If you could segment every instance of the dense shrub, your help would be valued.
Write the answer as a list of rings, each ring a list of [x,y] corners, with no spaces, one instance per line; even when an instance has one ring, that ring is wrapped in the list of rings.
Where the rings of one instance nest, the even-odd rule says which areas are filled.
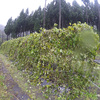
[[[55,26],[53,29],[47,30],[41,28],[40,33],[35,33],[25,37],[22,37],[8,41],[2,44],[0,48],[4,53],[9,55],[9,57],[19,64],[17,65],[19,69],[26,69],[31,71],[32,72],[31,77],[30,75],[32,81],[37,84],[41,83],[41,79],[44,79],[51,82],[52,84],[46,87],[47,91],[45,92],[50,93],[51,87],[55,88],[55,93],[57,96],[56,92],[56,88],[58,92],[58,87],[64,87],[70,90],[63,96],[69,100],[72,100],[87,91],[88,86],[89,88],[89,83],[88,79],[92,80],[96,79],[96,74],[93,69],[97,66],[95,64],[93,61],[96,55],[96,50],[98,49],[99,39],[98,34],[94,33],[92,27],[88,25],[85,22],[84,24],[78,23],[79,24],[74,24],[68,27],[69,28],[57,29]],[[62,94],[59,94],[58,98],[62,98]]]

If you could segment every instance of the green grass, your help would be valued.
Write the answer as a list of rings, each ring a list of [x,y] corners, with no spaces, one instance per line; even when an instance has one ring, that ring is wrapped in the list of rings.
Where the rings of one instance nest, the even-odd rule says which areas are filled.
[[[23,71],[18,70],[16,66],[12,63],[10,63],[12,62],[8,60],[7,57],[6,57],[1,54],[0,53],[0,58],[1,58],[5,66],[10,73],[13,78],[15,82],[18,82],[16,83],[20,86],[18,87],[21,87],[23,91],[24,91],[29,95],[31,99],[38,100],[45,100],[45,99],[41,94],[40,96],[41,91],[41,87],[37,86],[34,86],[32,82],[29,81],[29,76],[27,72],[25,70]]]
[[[2,72],[0,70],[0,100],[12,100],[10,99],[14,96],[13,95],[7,92],[7,88],[5,84],[4,83],[4,77]]]
[[[95,69],[98,74],[98,80],[96,81],[95,82],[96,85],[100,88],[100,64],[97,65],[99,66]],[[100,50],[96,53],[98,53],[96,57],[97,60],[100,60]],[[99,90],[99,94],[97,94],[100,99],[100,89],[97,90],[98,92]],[[95,87],[95,86],[94,85],[94,87]]]

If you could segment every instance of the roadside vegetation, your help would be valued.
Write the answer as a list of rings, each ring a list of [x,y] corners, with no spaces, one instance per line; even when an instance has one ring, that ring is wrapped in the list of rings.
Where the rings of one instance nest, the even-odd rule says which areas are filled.
[[[97,0],[93,3],[90,2],[90,0],[81,0],[85,5],[78,5],[77,1],[73,1],[72,6],[64,0],[54,0],[46,6],[46,0],[45,1],[45,6],[43,9],[40,7],[35,11],[30,14],[27,8],[25,12],[23,8],[22,10],[17,18],[13,19],[10,17],[4,30],[1,31],[0,32],[0,54],[0,59],[1,57],[0,64],[1,69],[4,62],[5,68],[9,71],[15,82],[17,82],[19,86],[24,91],[29,95],[31,99],[38,100],[94,100],[98,100],[100,97],[100,68],[99,61],[97,64],[94,60],[100,60],[100,45],[99,41],[100,25],[100,5]],[[5,75],[3,73],[0,68],[0,99],[6,98],[10,100],[12,96],[7,90],[5,79]],[[7,36],[7,42],[5,36],[2,32],[4,31]],[[10,59],[8,60],[5,59]]]
[[[42,91],[46,99],[47,98],[51,98],[55,97],[55,99],[62,100],[66,100],[66,97],[68,100],[72,99],[73,100],[77,98],[83,98],[88,99],[92,98],[93,100],[97,99],[95,91],[90,92],[89,89],[91,87],[91,83],[89,80],[93,82],[97,80],[98,80],[98,75],[99,75],[96,70],[93,69],[98,67],[99,66],[95,63],[94,63],[93,59],[95,59],[97,51],[99,47],[99,36],[95,33],[94,32],[91,26],[90,26],[85,23],[80,23],[80,22],[77,24],[75,23],[67,27],[68,28],[59,29],[55,26],[58,26],[55,24],[53,29],[49,30],[46,30],[41,28],[40,33],[35,33],[25,37],[22,37],[4,42],[1,46],[0,49],[5,55],[9,56],[10,60],[14,61],[15,64],[18,69],[22,71],[27,71],[29,74],[29,78],[31,82],[38,86],[42,84],[45,79],[48,83],[49,84],[43,86],[43,91]]]
[[[10,100],[11,100],[12,97],[13,99],[13,95],[8,92],[7,93],[7,88],[5,84],[5,80],[4,82],[5,77],[2,71],[1,70],[2,66],[1,68],[2,64],[2,62],[0,60],[0,100],[7,100],[5,99]]]
[[[4,33],[5,32],[0,30],[0,45],[7,40],[6,38],[6,34]]]
[[[31,83],[29,79],[29,75],[26,70],[22,71],[18,70],[14,63],[10,60],[9,59],[9,58],[5,56],[0,53],[0,56],[1,60],[0,60],[3,64],[4,63],[5,68],[7,69],[9,74],[10,74],[14,81],[14,83],[15,81],[22,90],[23,91],[28,94],[31,99],[31,100],[35,99],[33,100],[44,100],[46,99],[42,96],[41,91],[40,87],[41,88],[42,87],[34,86],[32,82]],[[6,100],[11,100],[11,98],[8,97],[14,97],[12,96],[16,97],[12,94],[14,93],[10,94],[10,93],[6,91],[10,90],[6,88],[8,87],[6,86],[4,74],[2,72],[2,75],[0,76],[0,80],[1,86],[0,87],[1,91],[0,89],[0,95],[1,99],[0,100],[5,100],[5,98],[9,98],[9,99]],[[17,99],[19,100],[18,97]]]

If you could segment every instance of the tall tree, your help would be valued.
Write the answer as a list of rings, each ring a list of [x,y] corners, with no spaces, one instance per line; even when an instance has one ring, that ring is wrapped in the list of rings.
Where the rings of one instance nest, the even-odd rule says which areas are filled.
[[[83,7],[79,5],[76,1],[73,1],[71,9],[71,17],[70,18],[72,23],[77,23],[77,21],[85,22],[84,21],[84,12],[83,14],[84,10],[82,9]]]
[[[46,1],[48,0],[45,0],[45,2],[44,13],[43,24],[44,29],[45,28],[45,24],[46,12]]]
[[[25,14],[25,31],[28,31],[28,23],[29,19],[28,21],[29,17],[29,11],[27,7]]]
[[[13,29],[12,30],[11,37],[15,38],[20,37],[21,33],[20,35],[20,22],[19,17],[17,18],[13,21],[12,26]]]
[[[95,0],[95,4],[97,12],[98,18],[98,30],[100,34],[100,3],[99,5],[98,0]]]
[[[59,0],[59,28],[61,28],[61,0]]]
[[[59,0],[53,0],[49,5],[48,3],[47,10],[46,14],[47,12],[46,17],[46,28],[49,29],[53,27],[55,22],[56,23],[59,25]]]
[[[82,0],[85,5],[86,9],[86,21],[88,24],[88,6],[90,1],[88,0]]]
[[[35,11],[33,15],[34,25],[34,31],[40,32],[39,31],[40,27],[44,27],[43,26],[42,13],[43,13],[41,9],[41,7],[39,7],[38,10]]]
[[[71,10],[72,12],[72,5],[71,7],[70,3],[66,3],[66,1],[64,0],[62,0],[61,5],[62,5],[61,8],[61,27],[67,27],[71,21],[71,17],[72,13]]]
[[[20,27],[20,32],[24,33],[23,34],[24,37],[24,35],[26,24],[26,19],[27,15],[24,13],[24,9],[22,9],[22,12],[21,10],[20,15],[18,19],[20,24],[19,23]],[[26,12],[27,14],[27,11]]]
[[[33,14],[34,16],[33,11],[28,17],[28,28],[27,26],[28,30],[28,32],[29,30],[31,34],[34,30],[34,20],[35,22],[34,18]]]
[[[9,35],[11,33],[13,37],[16,37],[21,35],[18,33],[23,33],[23,37],[24,35],[24,33],[28,31],[33,32],[37,31],[38,33],[40,28],[41,27],[45,27],[43,28],[49,29],[53,27],[54,23],[57,23],[59,25],[58,28],[65,27],[66,27],[70,24],[68,23],[77,23],[77,21],[81,21],[82,23],[86,22],[91,25],[96,25],[98,30],[100,31],[100,5],[98,4],[98,0],[95,0],[95,3],[90,3],[89,0],[82,0],[84,4],[84,5],[81,6],[75,1],[74,0],[71,7],[70,3],[66,3],[66,0],[54,0],[46,6],[46,1],[48,0],[45,0],[45,5],[44,10],[43,8],[42,10],[40,6],[33,14],[32,12],[29,16],[28,8],[25,13],[24,10],[22,10],[19,16],[13,21],[12,22],[13,26],[12,24],[11,30],[13,28],[12,32],[10,31]],[[7,25],[5,29],[7,35],[8,33],[8,29],[10,29],[8,24]]]
[[[5,34],[7,35],[7,40],[8,42],[8,37],[12,32],[12,16],[8,21],[6,26],[5,27],[4,32],[5,30]]]

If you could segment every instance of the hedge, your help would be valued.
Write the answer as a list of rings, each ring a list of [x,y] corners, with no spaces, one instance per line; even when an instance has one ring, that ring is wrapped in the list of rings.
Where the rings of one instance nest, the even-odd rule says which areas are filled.
[[[5,42],[1,45],[0,49],[3,53],[7,55],[13,60],[17,63],[17,67],[22,70],[26,70],[31,71],[30,79],[34,81],[34,83],[39,84],[41,84],[42,80],[43,79],[48,80],[46,81],[53,83],[48,86],[45,86],[45,89],[47,89],[46,93],[49,95],[53,93],[53,94],[57,95],[57,99],[63,98],[67,98],[68,100],[72,100],[77,97],[85,93],[83,92],[88,92],[87,88],[88,88],[90,84],[89,85],[88,79],[92,80],[92,81],[96,79],[97,75],[95,71],[94,72],[94,67],[96,67],[96,65],[93,61],[95,58],[99,43],[99,36],[95,33],[94,32],[91,26],[90,26],[85,23],[77,23],[79,24],[74,23],[74,24],[67,27],[68,28],[58,29],[55,24],[53,29],[48,30],[40,28],[40,33],[35,33],[28,36],[10,40]],[[56,92],[59,91],[59,86],[69,90],[68,92],[64,91],[63,94]],[[52,92],[52,88],[56,90],[55,91],[54,93]]]

